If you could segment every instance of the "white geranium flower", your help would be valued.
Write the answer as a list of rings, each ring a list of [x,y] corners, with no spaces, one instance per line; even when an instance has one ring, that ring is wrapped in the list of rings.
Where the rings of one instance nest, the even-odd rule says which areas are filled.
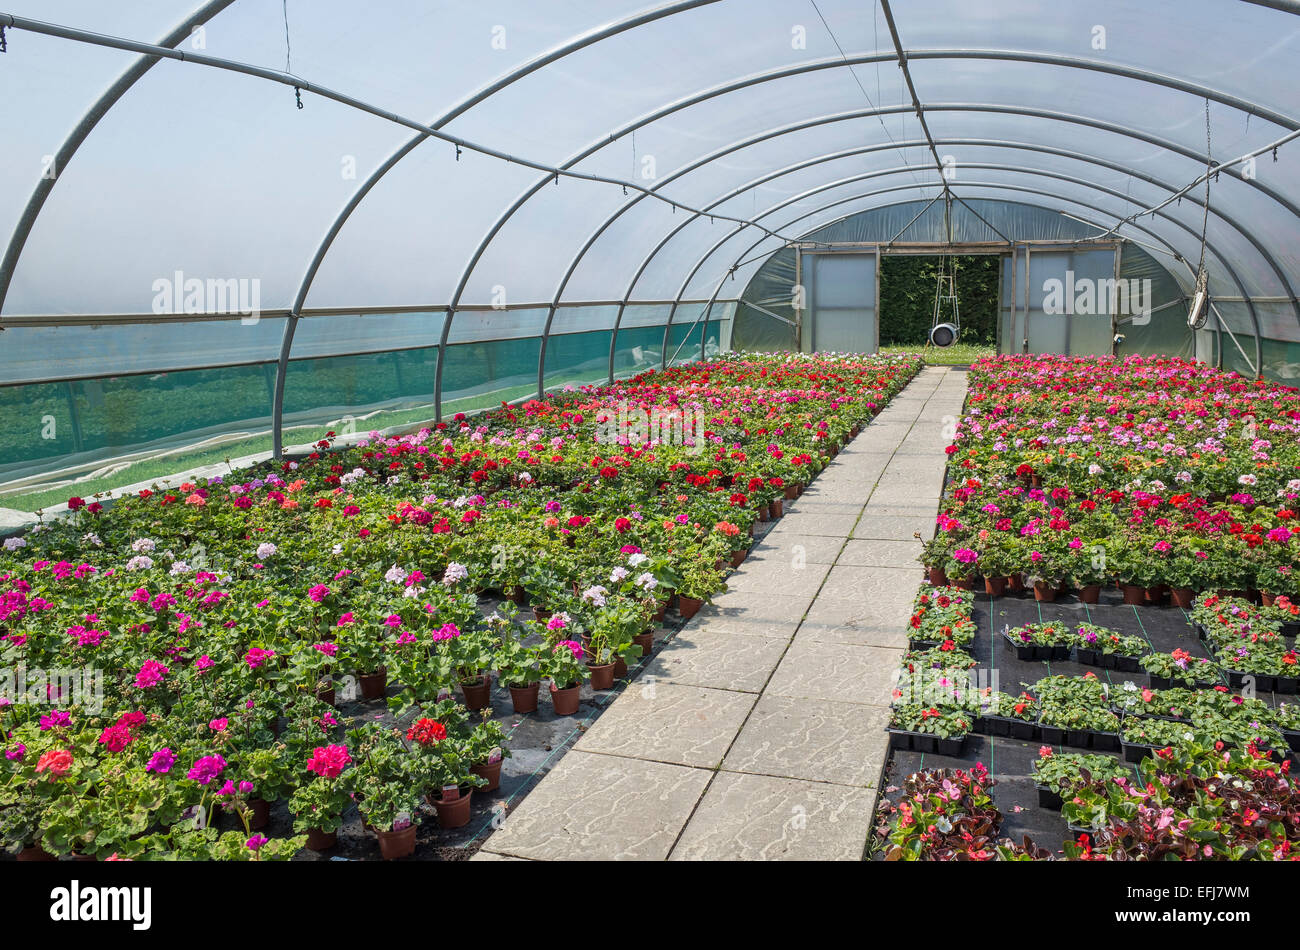
[[[647,556],[639,552],[633,554],[628,557],[628,563],[633,567],[639,566],[649,560]]]
[[[400,583],[404,582],[407,576],[407,572],[394,564],[385,574],[385,580],[391,583]]]
[[[256,555],[261,561],[276,554],[278,549],[275,544],[268,542],[264,542],[256,548]]]
[[[152,559],[146,555],[138,555],[128,561],[124,568],[129,571],[144,570],[152,568],[154,563]]]
[[[610,581],[613,583],[620,583],[630,575],[630,571],[621,566],[618,566],[613,569],[610,576]]]
[[[156,547],[156,542],[150,538],[142,537],[133,541],[131,545],[132,550],[139,554],[148,554],[153,552]]]
[[[453,561],[448,564],[444,574],[442,583],[446,586],[451,586],[469,577],[469,573],[466,566]]]
[[[14,551],[25,547],[27,543],[23,537],[11,537],[4,540],[3,546],[6,551]]]
[[[644,572],[635,578],[635,584],[647,592],[651,592],[655,590],[658,585],[658,583],[654,576],[648,572]]]
[[[604,607],[607,602],[606,598],[608,591],[602,586],[596,585],[583,592],[582,599],[598,607]]]

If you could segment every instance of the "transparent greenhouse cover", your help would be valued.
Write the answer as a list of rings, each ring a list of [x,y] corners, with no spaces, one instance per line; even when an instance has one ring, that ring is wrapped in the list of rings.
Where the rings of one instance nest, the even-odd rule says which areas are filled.
[[[6,482],[63,467],[72,483],[87,465],[130,452],[165,453],[201,434],[216,448],[261,451],[267,429],[282,421],[285,445],[306,441],[342,420],[361,429],[407,424],[571,383],[595,382],[716,351],[745,288],[770,256],[821,228],[878,209],[917,208],[947,190],[1006,222],[1037,223],[1016,240],[1052,238],[1050,219],[1069,215],[1072,239],[1108,234],[1147,246],[1184,296],[1192,293],[1202,249],[1219,318],[1270,371],[1300,362],[1299,140],[1212,174],[1208,216],[1199,175],[1300,131],[1300,6],[1290,0],[677,0],[491,0],[479,3],[199,0],[10,0],[3,8],[0,187],[0,412],[56,421],[57,437],[0,447],[0,507]],[[136,418],[164,394],[205,408],[178,422]],[[208,393],[234,394],[208,407]]]

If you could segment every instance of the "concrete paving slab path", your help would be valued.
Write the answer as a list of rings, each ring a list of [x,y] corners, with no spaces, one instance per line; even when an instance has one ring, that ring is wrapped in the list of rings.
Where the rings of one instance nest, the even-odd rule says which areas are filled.
[[[864,855],[887,748],[886,726],[895,670],[906,644],[906,620],[922,577],[918,534],[932,536],[952,429],[966,398],[966,373],[945,367],[927,367],[837,457],[753,549],[741,568],[728,577],[729,590],[709,604],[666,645],[486,842],[475,859],[861,860]]]

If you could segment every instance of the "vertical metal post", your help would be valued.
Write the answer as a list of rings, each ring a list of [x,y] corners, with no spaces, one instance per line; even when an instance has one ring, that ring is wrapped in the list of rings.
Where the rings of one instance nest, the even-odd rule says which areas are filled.
[[[795,320],[795,352],[799,353],[803,352],[802,339],[802,331],[804,307],[802,305],[806,302],[808,290],[803,281],[802,268],[802,248],[795,246],[795,297],[794,302],[798,305],[793,308]]]
[[[874,321],[875,327],[874,352],[878,354],[880,350],[880,336],[881,322],[880,305],[881,295],[882,263],[883,259],[880,244],[875,244],[875,284]]]
[[[1022,352],[1026,354],[1030,352],[1030,322],[1031,280],[1031,245],[1025,244],[1025,294],[1024,317],[1024,332],[1022,346]]]
[[[1011,257],[1011,283],[1009,295],[1010,307],[1007,338],[1005,342],[1007,355],[1013,353],[1018,338],[1017,333],[1017,306],[1018,284],[1018,264],[1019,252],[1013,242]]]

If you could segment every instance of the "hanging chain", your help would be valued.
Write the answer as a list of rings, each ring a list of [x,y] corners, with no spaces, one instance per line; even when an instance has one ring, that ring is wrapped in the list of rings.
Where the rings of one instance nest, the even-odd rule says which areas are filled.
[[[1203,221],[1201,239],[1200,258],[1198,266],[1198,284],[1202,279],[1205,266],[1207,232],[1210,203],[1210,172],[1213,167],[1210,110],[1210,104],[1207,96],[1205,104],[1206,138],[1207,145],[1206,150],[1207,170],[1205,184],[1205,195]]]

